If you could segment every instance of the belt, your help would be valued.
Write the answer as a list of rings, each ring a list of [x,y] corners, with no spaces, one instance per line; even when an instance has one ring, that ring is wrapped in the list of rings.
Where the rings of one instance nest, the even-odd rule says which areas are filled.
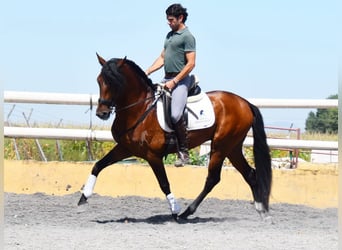
[[[166,72],[165,74],[165,78],[171,78],[175,77],[180,73],[178,72]]]

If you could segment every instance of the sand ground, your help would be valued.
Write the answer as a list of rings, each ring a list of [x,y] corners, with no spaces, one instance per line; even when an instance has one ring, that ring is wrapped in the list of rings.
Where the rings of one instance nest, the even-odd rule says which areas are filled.
[[[205,199],[194,215],[186,221],[175,222],[170,215],[168,205],[159,188],[150,169],[145,166],[113,166],[105,170],[99,177],[96,193],[85,206],[78,207],[77,202],[80,196],[79,190],[89,173],[92,164],[48,163],[5,161],[5,193],[4,197],[5,211],[4,249],[144,249],[334,249],[338,249],[337,178],[337,166],[327,166],[323,168],[316,166],[303,166],[295,170],[274,170],[274,178],[270,210],[271,220],[262,220],[250,202],[251,198],[247,186],[234,169],[223,169],[222,181],[209,198]],[[188,167],[181,169],[167,167],[172,189],[184,210],[195,197],[203,185],[207,170],[202,168]]]

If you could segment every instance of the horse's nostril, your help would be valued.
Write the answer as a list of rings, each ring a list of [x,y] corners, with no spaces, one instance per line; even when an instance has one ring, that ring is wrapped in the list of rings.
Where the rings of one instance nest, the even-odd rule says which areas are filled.
[[[97,112],[96,114],[100,119],[107,120],[110,116],[110,112]]]

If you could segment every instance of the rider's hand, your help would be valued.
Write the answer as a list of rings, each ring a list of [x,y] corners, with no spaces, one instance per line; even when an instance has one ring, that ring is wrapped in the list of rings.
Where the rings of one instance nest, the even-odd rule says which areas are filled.
[[[172,79],[168,81],[165,83],[164,89],[165,88],[170,90],[170,91],[174,89],[177,85],[176,80]]]

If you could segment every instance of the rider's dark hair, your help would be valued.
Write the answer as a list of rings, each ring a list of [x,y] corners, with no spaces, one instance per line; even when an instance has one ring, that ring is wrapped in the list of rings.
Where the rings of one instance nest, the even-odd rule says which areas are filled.
[[[182,14],[183,16],[183,23],[185,23],[187,19],[188,13],[186,8],[183,8],[181,4],[171,4],[166,10],[166,15],[169,16],[173,16],[177,18],[178,19]]]

